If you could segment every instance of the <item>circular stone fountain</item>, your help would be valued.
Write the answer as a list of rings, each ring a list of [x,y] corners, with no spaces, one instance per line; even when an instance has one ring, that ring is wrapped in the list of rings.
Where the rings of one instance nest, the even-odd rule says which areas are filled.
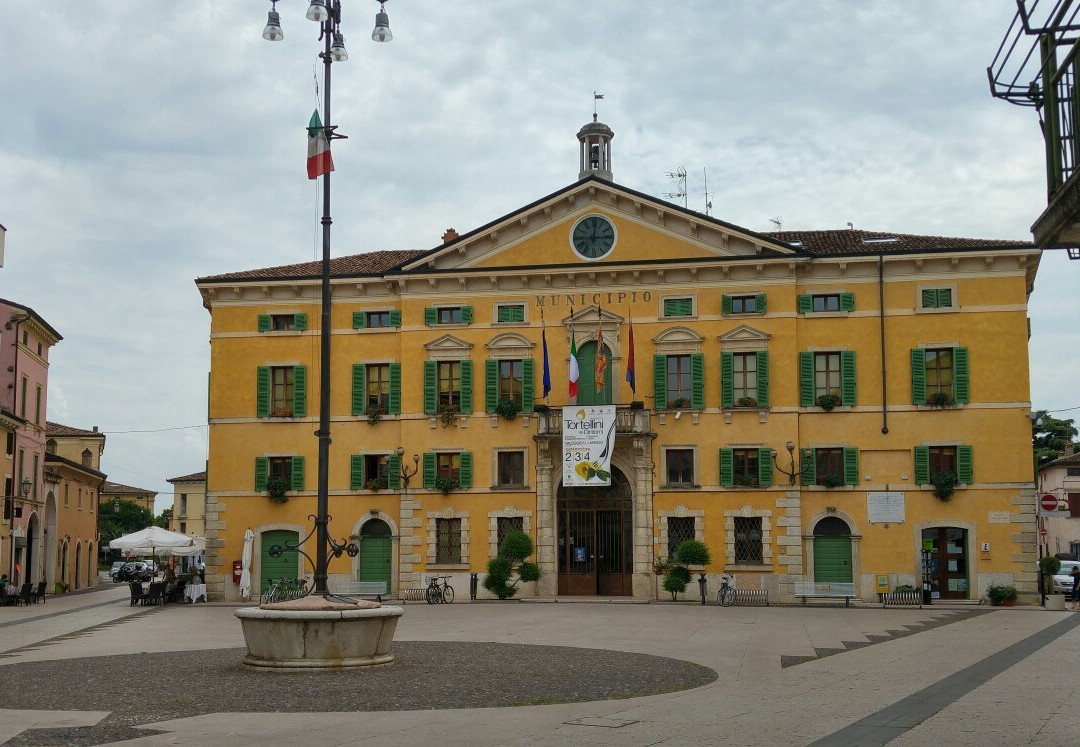
[[[355,601],[332,596],[311,595],[297,599],[236,610],[235,615],[240,619],[248,652],[243,661],[245,666],[257,669],[335,669],[385,665],[393,662],[392,643],[398,620],[403,613],[403,608],[362,600]]]

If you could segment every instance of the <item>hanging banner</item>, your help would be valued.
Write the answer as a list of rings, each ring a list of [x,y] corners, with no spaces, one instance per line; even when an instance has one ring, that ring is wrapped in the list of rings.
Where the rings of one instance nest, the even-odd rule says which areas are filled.
[[[611,484],[610,463],[615,441],[616,406],[571,406],[562,408],[563,438],[563,486],[606,486]]]

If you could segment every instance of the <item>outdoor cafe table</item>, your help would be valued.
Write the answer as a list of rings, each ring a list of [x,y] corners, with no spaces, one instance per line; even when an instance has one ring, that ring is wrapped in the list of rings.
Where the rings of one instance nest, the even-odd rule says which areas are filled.
[[[206,584],[190,584],[185,587],[184,592],[185,601],[194,604],[199,597],[202,597],[203,601],[207,602]]]

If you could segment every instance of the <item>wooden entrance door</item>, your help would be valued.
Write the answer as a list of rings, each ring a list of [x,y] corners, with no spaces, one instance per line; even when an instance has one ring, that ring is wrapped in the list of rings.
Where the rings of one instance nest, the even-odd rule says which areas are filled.
[[[946,599],[966,599],[969,595],[967,552],[967,530],[947,526],[922,530],[924,574],[929,581],[932,597]]]
[[[269,549],[276,544],[285,547],[287,542],[293,547],[299,542],[299,535],[296,531],[282,530],[262,531],[261,540],[260,571],[260,582],[259,593],[266,591],[271,581],[279,580],[284,578],[293,579],[298,578],[298,553],[294,551],[286,552],[275,558],[270,556]]]
[[[632,594],[632,502],[629,485],[622,473],[613,467],[611,487],[560,488],[557,508],[558,520],[558,594],[563,595],[585,595],[626,596]]]
[[[597,342],[584,343],[578,351],[579,375],[577,402],[580,405],[603,405],[612,403],[612,353],[606,344],[604,347],[607,359],[607,366],[604,373],[604,386],[601,392],[596,392],[595,366],[596,360]]]
[[[376,581],[385,583],[385,593],[389,593],[391,578],[392,533],[385,521],[374,519],[365,523],[361,530],[358,581]]]
[[[852,552],[850,530],[844,521],[836,517],[826,517],[817,523],[814,529],[813,547],[814,551],[814,578],[816,582],[853,583]]]

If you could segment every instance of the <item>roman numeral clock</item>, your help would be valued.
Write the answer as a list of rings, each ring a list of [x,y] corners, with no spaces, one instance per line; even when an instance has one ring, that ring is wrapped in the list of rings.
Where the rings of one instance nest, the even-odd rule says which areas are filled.
[[[588,260],[595,260],[607,256],[614,248],[616,241],[616,234],[614,225],[606,218],[600,215],[588,215],[578,220],[570,231],[570,240],[573,250],[582,258]]]

